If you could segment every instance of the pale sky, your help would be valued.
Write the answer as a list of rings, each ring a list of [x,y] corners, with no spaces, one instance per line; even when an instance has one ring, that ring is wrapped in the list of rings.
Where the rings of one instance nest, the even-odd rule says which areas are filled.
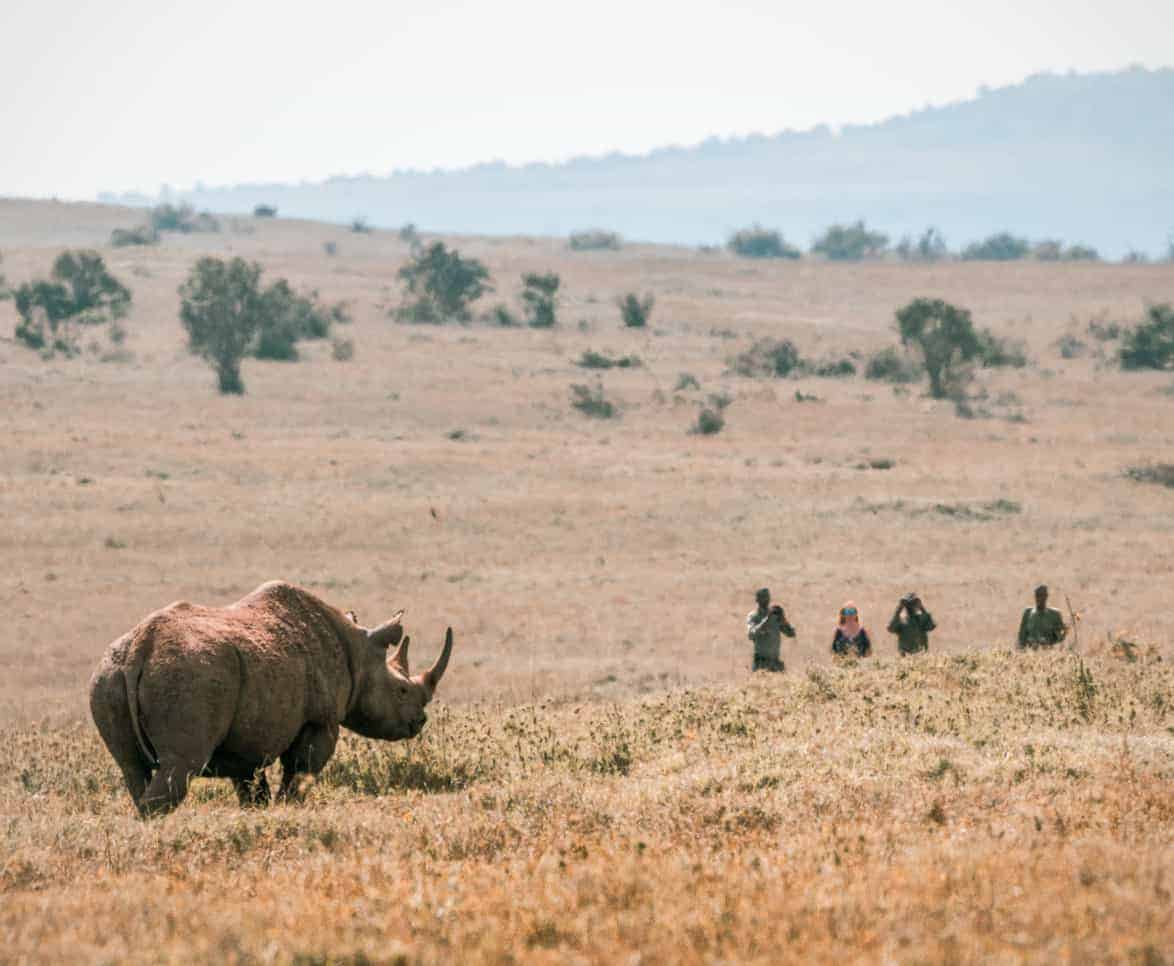
[[[979,85],[1002,86],[1037,72],[1174,65],[1174,3],[1163,0],[989,0],[965,5],[942,0],[789,2],[762,0],[701,4],[605,0],[577,3],[535,0],[302,3],[272,0],[120,0],[103,4],[66,0],[0,0],[0,195],[93,198],[99,190],[158,192],[160,186],[318,180],[334,174],[385,173],[397,168],[451,168],[499,158],[512,163],[694,143],[708,137],[867,121],[972,96]]]

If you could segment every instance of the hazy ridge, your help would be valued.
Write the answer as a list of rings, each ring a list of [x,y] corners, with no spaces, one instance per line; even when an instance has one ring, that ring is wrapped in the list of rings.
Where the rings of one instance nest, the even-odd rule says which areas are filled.
[[[281,215],[345,222],[361,214],[373,225],[387,227],[413,222],[430,230],[448,232],[560,235],[595,224],[635,239],[693,244],[721,242],[735,228],[756,220],[777,228],[803,247],[829,222],[861,218],[896,237],[938,225],[953,246],[999,230],[1093,244],[1112,257],[1134,248],[1154,253],[1164,250],[1174,215],[1174,69],[1130,69],[1113,73],[1034,76],[1015,86],[981,90],[973,100],[917,111],[875,124],[722,140],[714,137],[693,147],[670,147],[639,156],[616,154],[555,164],[510,165],[490,163],[462,170],[337,177],[318,183],[201,187],[171,194],[199,207],[224,212],[247,212],[258,202],[277,205]],[[104,195],[101,200],[146,204],[156,200],[143,195]]]

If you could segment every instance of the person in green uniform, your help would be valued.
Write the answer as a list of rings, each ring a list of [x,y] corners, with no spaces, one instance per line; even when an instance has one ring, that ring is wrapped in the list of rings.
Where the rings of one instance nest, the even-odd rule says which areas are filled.
[[[1068,629],[1059,610],[1047,606],[1048,590],[1047,585],[1040,585],[1035,590],[1035,607],[1026,609],[1023,613],[1018,632],[1017,645],[1019,649],[1047,647],[1052,647],[1064,640]]]
[[[903,656],[928,650],[929,633],[937,627],[931,615],[925,608],[917,593],[909,592],[901,598],[887,627],[888,632],[896,635],[899,653]]]
[[[752,671],[761,670],[779,672],[784,671],[785,667],[780,655],[781,635],[795,638],[795,630],[786,620],[782,607],[778,605],[770,606],[770,593],[768,588],[761,588],[756,593],[757,608],[746,617],[747,635],[754,645]]]

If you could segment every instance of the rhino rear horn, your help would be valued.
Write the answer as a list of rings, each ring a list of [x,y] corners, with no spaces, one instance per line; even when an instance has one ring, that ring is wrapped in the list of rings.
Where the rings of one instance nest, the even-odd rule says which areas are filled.
[[[428,688],[429,692],[434,692],[447,667],[451,653],[454,635],[450,626],[446,632],[444,645],[441,653],[435,663],[422,677],[423,684]]]
[[[395,652],[392,653],[388,659],[388,663],[397,667],[405,677],[410,675],[408,657],[408,652],[410,641],[410,636],[405,636],[399,644]]]
[[[368,632],[368,639],[374,645],[385,648],[398,643],[401,639],[403,634],[402,621],[403,613],[402,609],[391,619]]]

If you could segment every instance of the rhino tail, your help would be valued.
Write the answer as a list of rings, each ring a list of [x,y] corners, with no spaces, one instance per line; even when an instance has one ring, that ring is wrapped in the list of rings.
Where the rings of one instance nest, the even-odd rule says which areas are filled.
[[[141,646],[134,649],[129,666],[125,668],[123,673],[129,714],[135,739],[146,760],[155,768],[159,765],[158,759],[142,728],[138,696],[138,687],[146,657],[145,651],[148,646]]]

